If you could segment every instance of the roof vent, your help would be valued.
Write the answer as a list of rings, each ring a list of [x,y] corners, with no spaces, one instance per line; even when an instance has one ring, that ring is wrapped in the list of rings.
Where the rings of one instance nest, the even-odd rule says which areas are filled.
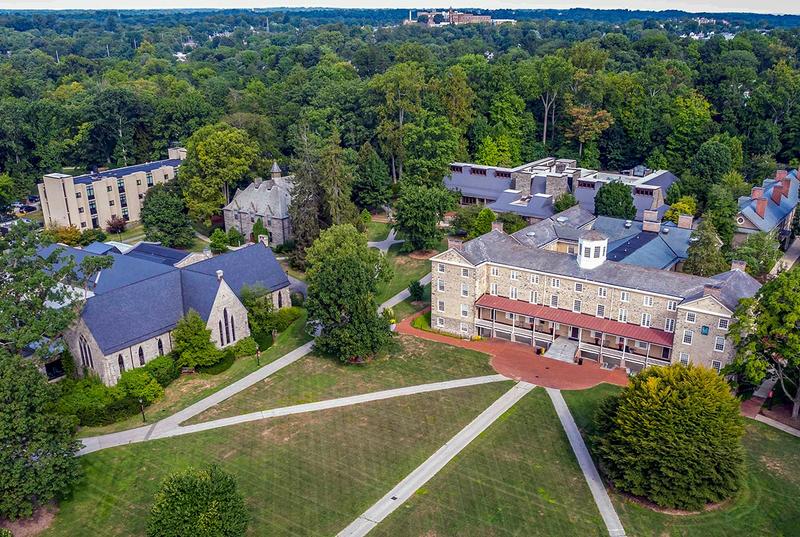
[[[699,241],[699,237],[693,236],[691,238],[690,236],[689,242],[694,243],[698,242]]]
[[[626,220],[624,226],[627,229],[631,227],[632,225],[632,221],[630,220]]]
[[[568,220],[566,217],[560,216],[556,218],[556,221],[561,224],[565,224]]]
[[[526,234],[526,236],[531,237],[535,237],[536,235],[535,231],[528,231]]]
[[[222,271],[221,269],[216,271],[216,275],[219,282],[220,281],[223,279],[223,269]]]
[[[663,233],[666,234],[670,233],[669,232],[669,228],[668,227],[664,227],[663,229]]]

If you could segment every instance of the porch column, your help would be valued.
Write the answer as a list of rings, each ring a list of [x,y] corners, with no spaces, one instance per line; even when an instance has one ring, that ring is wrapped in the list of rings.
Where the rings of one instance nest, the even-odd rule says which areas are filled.
[[[623,344],[622,353],[620,361],[620,366],[621,368],[625,368],[625,355],[627,344],[628,339],[623,337]]]
[[[496,311],[495,309],[491,309],[491,319],[492,323],[491,332],[491,337],[494,338],[496,337],[495,326],[496,320],[495,322],[496,315]]]
[[[604,341],[605,333],[601,332],[600,343],[600,345],[598,357],[598,361],[602,364],[603,352]]]
[[[531,335],[532,335],[531,339],[532,345],[535,350],[536,344],[536,331],[537,319],[536,317],[532,317]]]
[[[650,342],[647,342],[646,356],[645,361],[645,367],[649,366],[649,360],[650,356],[651,344]]]

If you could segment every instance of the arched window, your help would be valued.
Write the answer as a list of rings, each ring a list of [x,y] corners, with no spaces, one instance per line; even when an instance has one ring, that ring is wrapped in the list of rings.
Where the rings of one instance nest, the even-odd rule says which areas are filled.
[[[226,307],[223,311],[225,330],[225,334],[226,342],[230,344],[231,338],[230,339],[229,323],[228,316]]]
[[[84,339],[82,335],[79,339],[79,351],[80,353],[81,363],[83,367],[87,367],[88,365],[84,344]]]
[[[138,350],[139,363],[140,367],[145,365],[145,361],[144,352],[141,346],[140,346]]]
[[[232,339],[235,343],[236,339],[235,330],[234,318],[232,315],[230,318],[230,323]]]
[[[279,290],[278,293],[278,307],[279,309],[282,308],[282,296]]]
[[[222,322],[220,319],[219,324],[219,334],[220,346],[224,346],[224,336],[223,331]]]
[[[122,373],[125,371],[125,367],[124,360],[122,354],[119,354],[118,357],[118,364],[120,373]]]
[[[159,356],[163,356],[164,354],[164,350],[162,340],[159,338],[157,342]]]

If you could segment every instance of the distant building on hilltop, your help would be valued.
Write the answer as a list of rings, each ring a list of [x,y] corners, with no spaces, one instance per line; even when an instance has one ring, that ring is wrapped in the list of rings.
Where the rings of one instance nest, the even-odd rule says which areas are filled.
[[[479,24],[515,24],[517,20],[511,19],[493,19],[490,15],[486,15],[462,12],[450,8],[449,10],[435,11],[437,10],[425,11],[418,11],[416,19],[412,18],[412,11],[409,9],[409,18],[403,24],[422,24],[430,27],[452,25]]]

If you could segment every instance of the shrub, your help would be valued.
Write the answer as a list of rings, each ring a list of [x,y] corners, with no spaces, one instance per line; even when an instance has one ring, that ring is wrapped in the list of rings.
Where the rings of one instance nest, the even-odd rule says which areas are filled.
[[[211,332],[206,328],[206,324],[197,312],[190,309],[188,313],[179,321],[173,333],[175,353],[178,357],[178,364],[185,367],[208,366],[217,363],[221,357],[219,351],[211,340]]]
[[[168,354],[164,356],[160,356],[147,363],[144,368],[162,387],[166,387],[173,381],[178,378],[180,374],[180,370],[174,358]]]
[[[55,407],[60,414],[76,416],[81,425],[88,426],[107,424],[128,416],[138,411],[138,403],[127,397],[122,390],[117,387],[106,387],[97,377],[90,377],[76,381],[66,380],[58,384],[61,391],[61,396]]]
[[[595,418],[596,433],[592,437],[602,470],[617,489],[646,498],[662,507],[697,510],[712,502],[719,502],[733,495],[739,488],[744,470],[744,456],[741,441],[744,431],[738,400],[733,397],[725,380],[715,372],[707,368],[677,365],[666,367],[652,367],[637,375],[621,393],[606,400],[599,408]]]
[[[13,536],[12,532],[8,529],[4,528],[0,528],[0,537],[13,537]]]
[[[431,312],[427,312],[414,318],[411,324],[414,328],[416,328],[427,331],[431,331]]]
[[[143,368],[137,368],[123,372],[116,386],[127,396],[137,401],[141,399],[145,405],[149,405],[162,396],[164,392],[163,388],[150,373]]]
[[[247,337],[240,340],[234,345],[233,350],[235,357],[251,356],[255,355],[258,349],[258,346],[255,340],[251,337]]]
[[[126,228],[127,222],[123,218],[119,217],[115,217],[106,221],[106,231],[109,233],[114,233],[118,234],[124,232]]]
[[[273,315],[272,324],[271,328],[279,332],[283,332],[302,315],[302,311],[299,307],[293,307],[278,309]]]
[[[413,301],[422,301],[424,298],[424,287],[420,282],[415,280],[409,284],[408,288],[410,295],[410,299]]]
[[[300,292],[292,292],[290,296],[291,305],[297,307],[303,307],[305,302],[305,296]]]
[[[199,366],[196,368],[198,372],[214,375],[224,372],[231,367],[235,360],[235,353],[233,347],[227,347],[221,354],[221,359],[217,362],[208,366]]]
[[[235,479],[214,465],[201,469],[190,468],[171,474],[165,479],[156,495],[147,524],[146,535],[150,537],[182,537],[186,536],[207,537],[236,537],[245,535],[249,517],[243,497],[238,491]]]

